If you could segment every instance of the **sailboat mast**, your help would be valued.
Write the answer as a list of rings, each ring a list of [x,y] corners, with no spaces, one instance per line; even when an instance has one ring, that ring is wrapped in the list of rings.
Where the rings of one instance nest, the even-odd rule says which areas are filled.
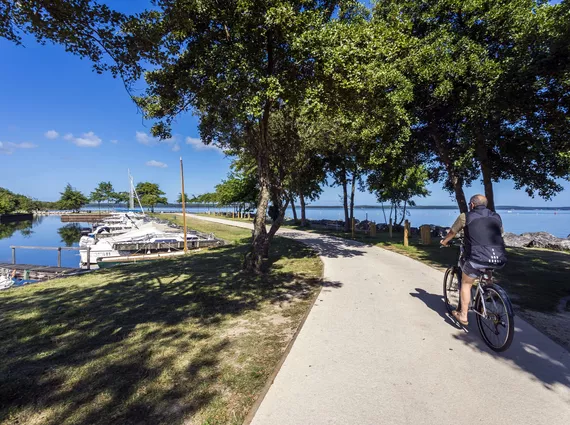
[[[133,179],[130,173],[130,169],[129,168],[128,173],[130,186],[129,199],[129,208],[130,210],[134,210],[134,188]]]

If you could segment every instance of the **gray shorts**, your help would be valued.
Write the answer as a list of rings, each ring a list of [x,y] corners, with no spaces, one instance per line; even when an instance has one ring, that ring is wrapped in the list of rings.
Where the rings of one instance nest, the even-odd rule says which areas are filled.
[[[498,269],[503,267],[494,267],[486,266],[471,262],[470,260],[464,260],[461,264],[461,269],[463,273],[472,278],[478,278],[485,270],[490,269]]]

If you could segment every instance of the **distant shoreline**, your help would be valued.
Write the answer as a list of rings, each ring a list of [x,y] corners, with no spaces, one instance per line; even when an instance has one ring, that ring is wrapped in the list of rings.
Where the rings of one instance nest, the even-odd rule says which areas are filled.
[[[536,207],[514,206],[510,206],[497,206],[496,210],[537,211],[570,211],[570,206],[560,207]],[[439,210],[458,210],[458,206],[428,206],[419,205],[411,207],[408,205],[407,210],[420,210],[424,209]],[[342,209],[343,205],[318,205],[310,204],[305,206],[308,209]],[[214,204],[208,204],[188,203],[186,208],[218,208]],[[382,209],[382,205],[355,205],[354,209]],[[124,208],[127,206],[120,204],[101,204],[101,208]],[[181,208],[180,204],[168,204],[166,205],[159,205],[155,206],[155,209],[166,208]],[[99,210],[99,205],[94,205],[88,204],[83,207],[83,209]],[[384,209],[386,210],[390,210],[390,206],[385,204]],[[296,204],[295,203],[296,208],[300,208],[297,202]],[[223,208],[229,208],[232,206],[222,207]]]

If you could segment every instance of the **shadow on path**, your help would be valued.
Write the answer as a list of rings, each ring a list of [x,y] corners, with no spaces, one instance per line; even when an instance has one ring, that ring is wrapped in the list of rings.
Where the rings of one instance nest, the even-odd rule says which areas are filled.
[[[318,251],[319,255],[326,258],[350,258],[364,255],[366,253],[362,249],[365,245],[359,242],[326,236],[320,235],[317,237],[309,233],[293,232],[281,232],[277,235],[296,240],[305,244]]]
[[[522,320],[515,316],[515,336],[511,346],[505,353],[497,353],[488,348],[481,338],[476,328],[475,317],[471,314],[468,332],[457,333],[453,337],[468,346],[473,350],[482,353],[507,364],[516,369],[521,369],[530,375],[532,379],[541,383],[547,389],[554,391],[554,386],[558,384],[570,389],[570,356],[568,352]],[[429,293],[420,288],[416,288],[417,293],[410,293],[410,295],[419,299],[448,322],[457,327],[448,315],[441,295]],[[570,403],[570,399],[568,396],[565,402]]]
[[[411,296],[418,299],[422,301],[431,309],[440,315],[444,320],[446,322],[458,329],[458,327],[454,320],[451,319],[448,313],[444,303],[443,296],[439,294],[432,294],[427,292],[421,288],[415,288],[416,293],[410,293]]]

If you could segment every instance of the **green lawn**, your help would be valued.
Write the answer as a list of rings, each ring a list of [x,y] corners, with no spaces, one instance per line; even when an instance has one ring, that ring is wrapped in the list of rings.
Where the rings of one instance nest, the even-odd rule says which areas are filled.
[[[201,231],[212,232],[232,243],[223,247],[199,252],[180,258],[125,266],[0,292],[0,424],[72,424],[241,424],[243,420],[312,303],[321,284],[322,264],[312,251],[296,242],[276,237],[270,260],[271,268],[263,277],[240,272],[243,257],[247,249],[248,230],[191,220],[188,225]]]
[[[516,248],[508,248],[508,264],[497,275],[497,282],[506,289],[514,302],[523,309],[528,309],[543,312],[551,312],[556,310],[561,299],[570,295],[570,253],[538,249]],[[432,239],[432,244],[427,246],[420,244],[417,236],[410,239],[410,244],[407,248],[403,244],[403,233],[395,233],[390,240],[388,233],[378,233],[376,237],[371,237],[363,233],[356,233],[354,239],[365,243],[372,244],[394,251],[418,260],[437,268],[446,268],[457,261],[458,247],[443,249],[439,248],[439,240]],[[341,237],[352,239],[351,234],[337,231],[331,231],[323,229],[307,229],[294,226],[289,226],[313,232],[331,234]]]

